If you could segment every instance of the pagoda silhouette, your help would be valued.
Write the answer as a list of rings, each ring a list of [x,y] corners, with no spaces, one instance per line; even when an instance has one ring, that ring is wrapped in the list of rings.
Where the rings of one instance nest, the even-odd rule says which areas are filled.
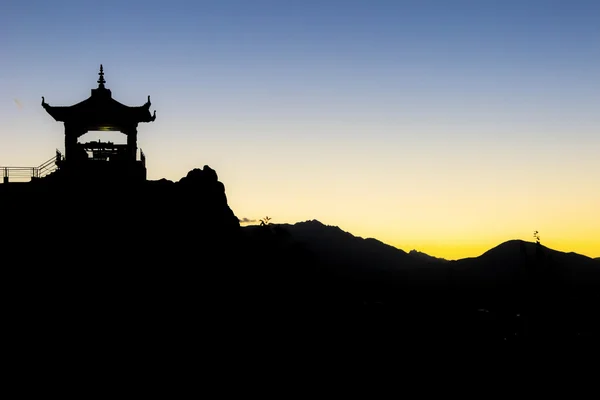
[[[127,106],[113,99],[111,90],[105,87],[104,67],[100,64],[98,87],[92,90],[89,98],[71,106],[50,106],[42,96],[42,105],[49,115],[57,121],[64,123],[65,141],[65,147],[64,156],[58,150],[55,158],[56,172],[67,178],[73,178],[92,182],[103,181],[146,181],[145,155],[141,149],[138,158],[137,133],[138,123],[155,121],[156,113],[150,114],[150,96],[145,104],[141,106]],[[93,141],[85,143],[79,143],[79,138],[89,131],[118,131],[127,136],[126,144],[116,144],[111,142]]]

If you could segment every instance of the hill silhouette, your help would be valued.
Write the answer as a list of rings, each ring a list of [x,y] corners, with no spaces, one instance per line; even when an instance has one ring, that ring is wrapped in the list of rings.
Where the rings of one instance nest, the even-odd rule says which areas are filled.
[[[375,240],[356,237],[335,227],[314,220],[295,224],[280,224],[279,228],[287,231],[288,239],[302,245],[322,264],[321,269],[335,277],[334,282],[345,285],[344,294],[364,304],[377,304],[379,311],[385,309],[392,314],[410,315],[412,325],[420,325],[419,336],[430,335],[436,320],[443,325],[451,320],[464,322],[464,328],[454,333],[458,336],[465,335],[465,331],[472,330],[467,336],[473,338],[473,332],[478,332],[485,326],[483,336],[491,335],[501,339],[508,337],[514,340],[516,335],[524,335],[525,323],[515,317],[526,315],[535,297],[536,315],[551,313],[555,319],[539,325],[545,327],[536,332],[537,337],[565,337],[598,334],[598,327],[589,320],[596,310],[597,290],[600,283],[600,271],[595,260],[579,254],[556,251],[535,243],[518,240],[507,241],[477,257],[451,261],[441,260],[415,251],[408,253]],[[252,233],[263,227],[253,226],[241,228]],[[415,304],[412,312],[401,303]],[[421,317],[426,316],[431,319],[425,323]],[[448,325],[442,329],[448,335]],[[485,310],[483,317],[477,310]],[[394,331],[389,325],[385,328]],[[487,325],[493,323],[494,329]]]
[[[334,226],[329,226],[315,220],[291,224],[280,224],[276,226],[288,231],[295,240],[303,244],[322,259],[334,265],[369,267],[374,270],[398,271],[416,269],[422,270],[429,267],[439,267],[430,271],[447,271],[449,267],[457,274],[463,273],[475,284],[481,284],[488,280],[495,282],[507,279],[512,280],[523,274],[522,264],[532,260],[540,249],[545,255],[547,262],[561,268],[568,268],[570,272],[561,278],[572,280],[573,284],[583,284],[597,280],[600,276],[595,275],[600,272],[594,263],[595,259],[572,252],[568,253],[553,250],[541,245],[520,240],[509,240],[487,251],[480,256],[450,261],[413,250],[408,253],[374,239],[357,237]],[[248,226],[241,229],[254,230],[261,228],[257,226]],[[481,281],[472,280],[478,273]]]
[[[329,264],[357,265],[361,266],[367,263],[372,263],[374,268],[380,268],[384,269],[401,265],[408,266],[414,264],[415,260],[403,251],[371,238],[365,239],[357,237],[334,226],[327,226],[316,220],[292,224],[279,224],[278,226],[290,232],[294,238],[307,244],[308,248]],[[250,226],[243,229],[256,229]]]
[[[3,260],[10,310],[17,336],[30,337],[41,326],[55,326],[57,334],[69,329],[106,334],[115,328],[134,336],[148,345],[153,340],[170,340],[175,346],[202,338],[211,343],[227,343],[229,351],[252,348],[272,348],[292,343],[320,346],[336,343],[384,343],[470,340],[489,342],[526,338],[540,340],[579,339],[599,334],[595,318],[599,270],[597,260],[572,253],[563,253],[532,243],[515,240],[501,244],[476,258],[445,261],[414,251],[408,253],[371,238],[364,239],[314,220],[300,223],[242,227],[227,203],[225,188],[214,170],[207,166],[193,170],[177,182],[165,180],[137,182],[73,181],[58,174],[26,184],[0,186],[0,206],[9,211],[3,222]]]

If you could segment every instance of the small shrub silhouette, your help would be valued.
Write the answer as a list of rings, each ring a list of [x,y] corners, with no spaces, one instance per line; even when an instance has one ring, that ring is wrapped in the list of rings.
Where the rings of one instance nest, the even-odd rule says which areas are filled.
[[[261,219],[260,220],[260,226],[268,226],[270,222],[271,218],[267,216],[265,218]]]

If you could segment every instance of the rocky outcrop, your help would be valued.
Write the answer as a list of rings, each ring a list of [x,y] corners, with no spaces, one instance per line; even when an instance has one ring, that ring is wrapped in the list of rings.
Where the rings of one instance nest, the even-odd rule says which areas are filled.
[[[233,230],[240,229],[239,221],[228,205],[224,184],[218,180],[217,172],[207,165],[202,169],[193,169],[184,177],[177,182],[163,180],[147,182],[144,194],[158,209],[164,211],[163,217],[178,220],[182,228],[187,227],[193,231],[207,233],[214,231]]]
[[[181,259],[188,258],[192,252],[206,253],[218,247],[227,247],[235,238],[240,228],[239,221],[228,205],[224,186],[213,169],[205,165],[203,169],[194,169],[177,183],[164,179],[131,184],[104,182],[72,182],[57,175],[50,181],[41,180],[30,184],[8,185],[0,194],[0,207],[11,212],[4,214],[3,225],[5,232],[11,232],[5,244],[16,251],[33,248],[44,250],[36,253],[23,253],[27,257],[46,252],[57,255],[72,255],[66,259],[79,259],[80,255],[89,254],[92,249],[97,248],[96,256],[87,258],[88,262],[121,262],[135,259],[139,261],[144,257],[144,263],[155,262],[160,258],[164,264],[169,265],[176,255]],[[186,248],[185,252],[176,252],[181,248]]]

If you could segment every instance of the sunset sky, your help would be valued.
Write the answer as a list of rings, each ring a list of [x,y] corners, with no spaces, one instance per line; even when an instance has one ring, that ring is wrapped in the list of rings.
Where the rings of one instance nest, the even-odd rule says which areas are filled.
[[[539,230],[543,245],[600,258],[600,1],[566,0],[470,0],[311,0],[117,1],[9,0],[0,2],[0,165],[35,166],[53,156],[55,148],[64,149],[63,125],[50,117],[40,105],[42,95],[50,105],[70,105],[86,99],[97,85],[99,64],[104,66],[106,84],[116,100],[131,106],[144,105],[149,94],[158,119],[138,127],[139,145],[147,156],[148,178],[178,180],[191,169],[210,165],[225,185],[229,204],[239,218],[258,219],[268,215],[278,224],[315,219],[362,237],[373,237],[407,251],[414,249],[445,258],[476,256],[508,239],[533,240],[533,230]],[[120,133],[89,132],[81,140],[126,141]],[[140,210],[141,217],[151,217],[152,210]]]

